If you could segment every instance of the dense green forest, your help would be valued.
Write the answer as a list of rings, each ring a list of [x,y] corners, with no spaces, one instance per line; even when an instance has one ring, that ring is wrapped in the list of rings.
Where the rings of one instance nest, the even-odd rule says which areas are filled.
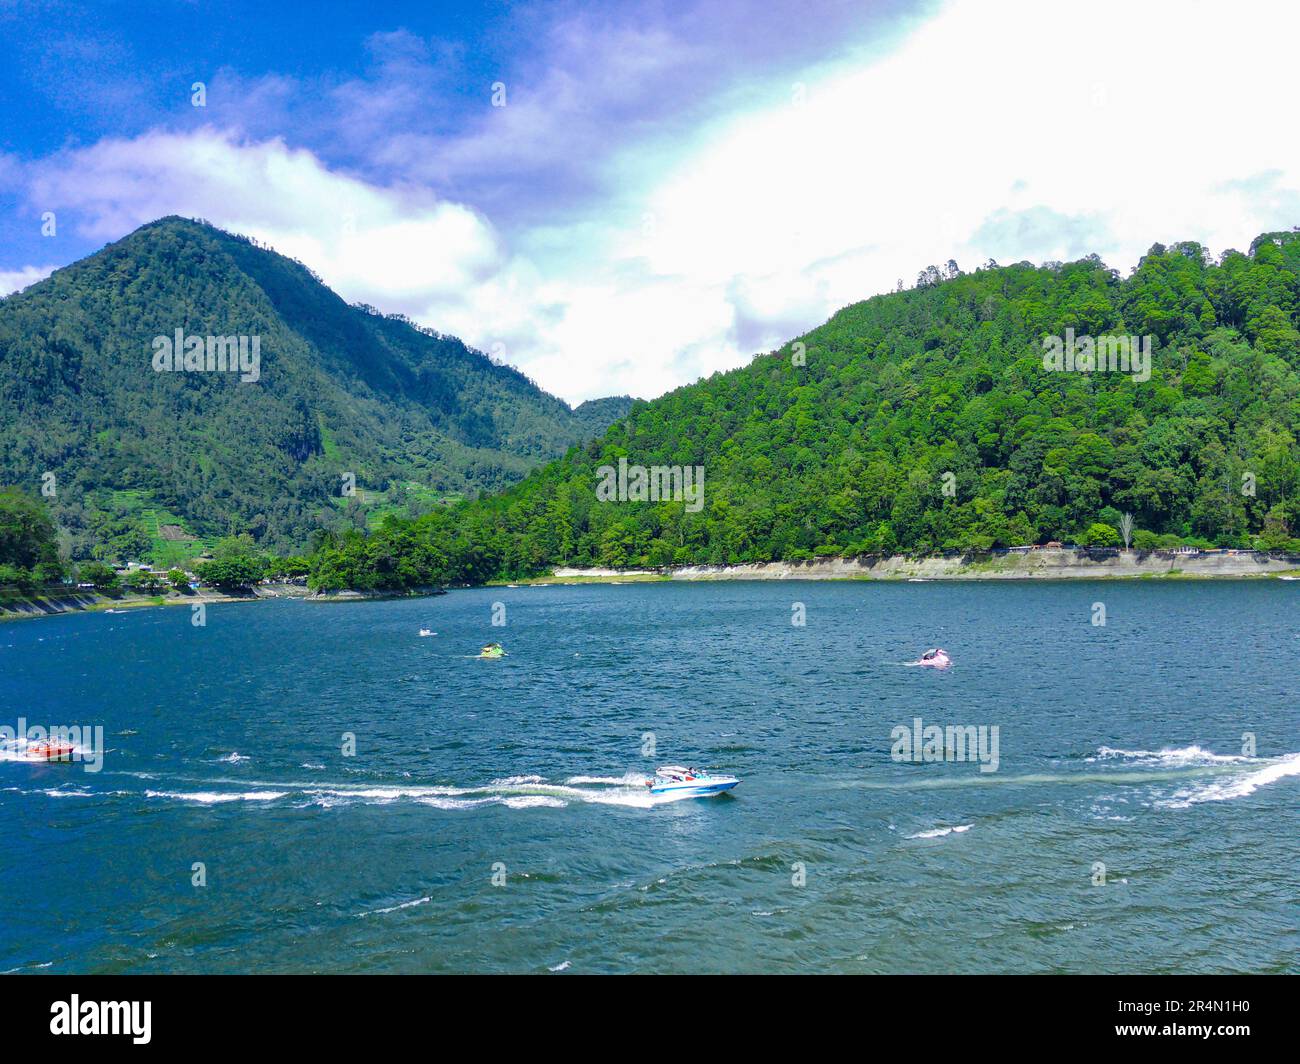
[[[1067,264],[987,266],[972,273],[930,267],[914,287],[848,306],[814,331],[746,366],[636,405],[599,439],[571,450],[506,491],[407,520],[391,517],[371,532],[326,530],[315,536],[311,581],[317,587],[395,588],[533,574],[560,564],[626,566],[744,562],[882,553],[975,550],[1047,541],[1118,544],[1122,513],[1133,516],[1132,543],[1139,549],[1178,544],[1296,549],[1300,510],[1300,232],[1258,237],[1247,254],[1229,250],[1216,260],[1200,244],[1156,245],[1126,278],[1093,257]],[[598,502],[599,467],[632,464],[704,467],[703,505],[695,513],[683,502]],[[1152,337],[1149,380],[1118,372],[1050,372],[1044,365],[1045,338],[1075,335]]]
[[[60,580],[65,570],[59,554],[56,526],[48,508],[37,498],[25,492],[0,488],[0,587],[16,587],[27,590]]]
[[[630,398],[596,400],[574,410],[516,371],[459,342],[364,306],[348,306],[301,264],[203,223],[167,217],[0,302],[0,481],[46,495],[72,557],[173,562],[197,555],[226,535],[248,533],[261,549],[293,550],[318,529],[364,528],[388,511],[415,516],[447,501],[505,487],[626,413]],[[178,328],[187,336],[259,337],[259,380],[245,383],[232,372],[155,372],[155,337],[173,337]]]
[[[57,526],[44,499],[18,489],[0,488],[0,597],[15,590],[23,595],[40,594],[72,577],[105,593],[126,592],[158,594],[171,590],[186,593],[190,591],[190,575],[179,568],[166,573],[137,569],[123,573],[100,561],[88,560],[71,565],[61,557]],[[246,590],[264,578],[283,580],[305,577],[310,569],[306,556],[277,556],[260,549],[248,533],[220,538],[212,545],[210,558],[194,565],[195,575],[206,584],[223,590],[236,591]]]

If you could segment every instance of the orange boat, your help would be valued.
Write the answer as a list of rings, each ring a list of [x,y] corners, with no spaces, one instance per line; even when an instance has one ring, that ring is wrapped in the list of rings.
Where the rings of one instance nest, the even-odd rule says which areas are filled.
[[[48,761],[56,761],[69,760],[75,751],[75,746],[70,742],[59,740],[49,740],[30,744],[24,749],[24,754],[29,760]]]

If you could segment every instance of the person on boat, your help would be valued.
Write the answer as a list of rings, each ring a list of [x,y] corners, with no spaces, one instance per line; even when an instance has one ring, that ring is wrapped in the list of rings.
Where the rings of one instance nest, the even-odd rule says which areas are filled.
[[[937,649],[932,649],[923,654],[922,660],[931,660],[935,658],[938,653]]]

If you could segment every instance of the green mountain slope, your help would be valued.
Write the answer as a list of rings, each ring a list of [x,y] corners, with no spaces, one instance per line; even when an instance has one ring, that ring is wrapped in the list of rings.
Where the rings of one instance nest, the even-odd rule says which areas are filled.
[[[1259,237],[1248,255],[1230,251],[1215,262],[1200,245],[1155,246],[1131,276],[1122,279],[1095,257],[1066,265],[987,267],[967,276],[930,269],[912,289],[856,303],[782,350],[634,408],[603,437],[538,470],[504,493],[410,522],[393,521],[371,537],[344,536],[316,553],[314,580],[324,586],[398,586],[419,570],[418,582],[520,575],[558,564],[732,563],[880,552],[976,549],[1052,540],[1117,543],[1121,513],[1132,514],[1136,547],[1190,540],[1230,546],[1294,546],[1300,519],[1300,233]],[[702,503],[598,501],[599,469],[624,458],[633,465],[702,466],[705,476]],[[1044,367],[1044,339],[1075,335],[1151,337],[1151,374],[1052,372]]]
[[[314,530],[364,525],[369,511],[423,512],[438,501],[504,487],[580,440],[599,433],[630,406],[630,399],[601,400],[574,411],[514,369],[499,365],[454,339],[343,301],[299,263],[202,223],[168,218],[149,225],[26,290],[0,301],[0,481],[36,490],[48,482],[57,493],[48,501],[79,555],[95,547],[111,558],[151,554],[161,561],[193,553],[212,537],[247,530],[263,545],[283,549],[304,545]],[[244,383],[232,372],[155,372],[154,338],[173,337],[179,328],[185,336],[243,336],[259,338],[259,380]]]

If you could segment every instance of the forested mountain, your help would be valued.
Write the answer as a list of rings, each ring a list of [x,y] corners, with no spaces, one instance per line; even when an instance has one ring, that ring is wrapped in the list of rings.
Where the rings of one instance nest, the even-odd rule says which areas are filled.
[[[43,492],[77,554],[122,558],[192,554],[217,535],[248,532],[262,546],[280,550],[305,546],[313,530],[359,526],[386,510],[421,514],[439,501],[504,487],[627,412],[630,398],[598,400],[573,410],[510,367],[499,365],[455,339],[341,300],[300,263],[200,222],[166,217],[0,303],[0,483]],[[245,337],[249,364],[257,337],[257,381],[242,381],[240,372],[159,372],[158,336],[174,341],[176,333],[203,338]]]
[[[748,365],[634,406],[603,437],[534,472],[509,491],[408,522],[392,520],[368,537],[347,534],[321,546],[312,578],[320,586],[386,587],[533,573],[558,564],[730,563],[872,553],[975,549],[1047,541],[1118,542],[1121,513],[1132,514],[1135,547],[1192,542],[1230,546],[1295,546],[1300,514],[1300,232],[1260,236],[1246,255],[1232,250],[1215,259],[1200,245],[1155,246],[1125,278],[1094,257],[1067,264],[987,266],[971,274],[929,268],[915,287],[849,306],[814,331]],[[624,459],[638,466],[701,466],[706,474],[698,512],[684,502],[598,502],[599,469]],[[1150,373],[1050,371],[1045,365],[1045,339],[1072,335],[1151,337]]]

